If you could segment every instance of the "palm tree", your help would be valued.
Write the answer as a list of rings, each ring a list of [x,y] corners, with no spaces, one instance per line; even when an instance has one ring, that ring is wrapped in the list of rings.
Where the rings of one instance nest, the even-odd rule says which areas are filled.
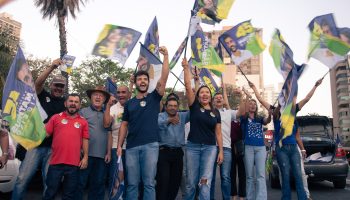
[[[68,16],[68,10],[70,14],[74,19],[76,18],[75,11],[80,11],[80,4],[85,5],[84,3],[88,1],[86,0],[35,0],[35,5],[40,8],[42,14],[44,19],[47,18],[51,19],[55,16],[57,16],[59,29],[60,51],[60,56],[61,58],[66,54],[68,53],[67,46],[66,30],[65,25],[65,20]],[[67,78],[67,85],[68,87],[68,74],[64,72],[65,73],[61,73]],[[68,92],[68,88],[67,86],[66,89],[66,93]]]

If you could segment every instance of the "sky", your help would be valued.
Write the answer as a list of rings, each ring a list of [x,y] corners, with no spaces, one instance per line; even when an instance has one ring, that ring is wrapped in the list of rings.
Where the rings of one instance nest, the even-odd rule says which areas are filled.
[[[233,26],[243,21],[251,19],[252,25],[263,29],[263,40],[267,47],[263,53],[264,85],[275,84],[284,80],[276,70],[271,57],[268,52],[268,46],[275,28],[279,29],[285,40],[294,53],[294,61],[299,64],[308,63],[307,67],[299,81],[298,101],[304,98],[312,88],[315,82],[327,73],[328,68],[314,59],[307,60],[307,55],[310,33],[307,26],[314,17],[325,14],[333,13],[338,27],[350,27],[350,19],[349,14],[350,0],[236,0],[227,19],[218,24],[211,26],[204,26],[204,31],[219,30],[224,26]],[[77,57],[76,65],[89,56],[100,32],[105,24],[113,24],[135,29],[143,33],[139,41],[144,42],[144,36],[155,15],[157,17],[160,39],[160,45],[168,48],[170,60],[187,33],[190,13],[195,0],[93,0],[89,0],[85,5],[80,7],[80,12],[76,14],[76,20],[69,16],[66,22],[68,46],[68,54]],[[40,58],[49,58],[54,59],[58,57],[60,49],[59,44],[58,27],[56,19],[42,19],[39,9],[34,6],[34,0],[17,0],[1,8],[0,12],[10,13],[14,19],[22,23],[21,38],[24,44],[24,54]],[[321,115],[332,116],[331,96],[329,76],[327,74],[322,83],[316,91],[312,99],[303,108],[298,115],[305,115],[309,113],[317,113]],[[137,45],[124,66],[134,68],[139,51],[139,46]],[[172,72],[179,75],[182,69],[179,62]],[[172,87],[175,81],[174,77],[170,75],[167,87]],[[187,57],[190,57],[190,51],[187,51]]]

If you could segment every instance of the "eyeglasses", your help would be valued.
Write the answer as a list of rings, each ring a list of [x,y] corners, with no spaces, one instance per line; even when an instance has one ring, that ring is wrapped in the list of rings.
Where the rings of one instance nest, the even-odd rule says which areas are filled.
[[[58,84],[54,84],[54,86],[60,88],[64,88],[65,86],[66,85],[62,84],[56,83]]]

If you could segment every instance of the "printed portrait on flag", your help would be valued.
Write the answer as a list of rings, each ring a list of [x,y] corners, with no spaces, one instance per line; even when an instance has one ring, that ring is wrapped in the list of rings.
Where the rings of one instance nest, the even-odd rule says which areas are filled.
[[[201,18],[203,23],[212,24],[218,23],[222,20],[227,18],[228,15],[233,3],[234,3],[234,0],[196,0],[193,9],[196,15]]]
[[[100,34],[98,39],[93,49],[92,55],[94,55],[116,60],[123,65],[124,65],[141,35],[141,33],[132,29],[115,25],[107,24],[104,28]]]
[[[145,36],[144,46],[149,50],[155,55],[159,58],[159,34],[157,21],[156,17],[155,17],[147,32]]]
[[[243,61],[248,59],[255,55],[257,55],[264,50],[265,46],[262,42],[261,37],[257,34],[256,30],[249,21],[245,21],[235,26],[221,35],[219,38],[220,43],[222,44],[230,56],[235,65],[240,65]]]
[[[47,116],[43,110],[38,100],[35,90],[34,82],[32,76],[21,49],[19,48],[12,64],[8,75],[6,81],[4,89],[2,101],[3,119],[9,123],[10,129],[10,134],[14,140],[25,148],[30,149],[36,147],[42,142],[46,135],[46,132],[44,126],[43,121]]]
[[[345,55],[349,52],[350,48],[348,37],[350,33],[346,33],[346,28],[338,29],[335,23],[334,19],[333,14],[328,14],[316,17],[310,22],[309,27],[311,34],[309,53],[308,58],[312,57],[318,60],[325,65],[330,68],[334,67],[337,63],[345,59]],[[342,34],[339,32],[342,31]]]

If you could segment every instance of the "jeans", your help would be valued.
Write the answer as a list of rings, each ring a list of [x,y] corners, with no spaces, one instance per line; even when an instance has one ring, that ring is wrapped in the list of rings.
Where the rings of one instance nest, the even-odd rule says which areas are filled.
[[[231,175],[231,196],[233,196],[246,197],[246,177],[244,161],[244,156],[237,154],[236,155],[235,149],[232,149],[232,156]],[[238,175],[238,192],[237,189],[237,183],[236,185],[237,173]]]
[[[198,184],[199,190],[199,200],[210,200],[210,190],[213,173],[214,166],[216,163],[217,151],[217,147],[214,145],[195,144],[188,141],[186,148],[187,175],[186,190],[186,200],[192,200],[195,198],[196,188]]]
[[[94,200],[98,200],[99,199],[103,200],[105,195],[105,180],[107,168],[107,166],[103,158],[91,157],[90,155],[88,158],[88,165],[86,169],[83,169],[79,170],[79,178],[78,189],[76,199],[78,200],[82,200],[83,198],[84,190],[87,185],[88,187],[88,199]]]
[[[305,200],[307,199],[303,184],[301,171],[300,156],[296,144],[285,144],[281,147],[278,146],[280,145],[276,145],[276,152],[278,165],[281,172],[282,180],[282,200],[289,200],[291,199],[290,176],[290,172],[292,172],[293,176],[294,176],[297,194],[299,200]]]
[[[307,181],[308,175],[306,175],[304,167],[304,160],[302,156],[300,148],[297,145],[297,147],[299,154],[299,155],[301,159],[300,161],[301,165],[301,171],[303,183],[304,188],[307,198],[310,198],[310,193],[308,187],[308,183]]]
[[[247,200],[266,200],[267,198],[267,194],[265,174],[266,147],[264,146],[257,146],[245,145],[245,150],[244,159],[246,174],[246,186]],[[256,181],[254,179],[254,163],[255,165],[255,169]],[[256,182],[256,186],[255,187],[255,182]]]
[[[184,154],[181,147],[176,148],[172,148],[160,147],[157,168],[157,173],[156,178],[157,182],[156,187],[157,200],[174,200],[176,197],[181,183],[183,166],[183,156]]]
[[[143,196],[144,200],[156,200],[155,189],[155,178],[157,170],[157,165],[159,150],[159,146],[158,142],[153,142],[155,143],[151,143],[139,146],[134,147],[126,150],[126,157],[127,179],[128,184],[127,189],[126,200],[137,200],[139,193],[139,184],[142,179],[144,189]]]
[[[49,165],[49,161],[51,154],[51,147],[38,147],[31,150],[27,151],[26,155],[24,159],[21,163],[19,170],[19,172],[14,188],[12,195],[12,200],[21,200],[24,198],[26,189],[29,183],[39,167],[40,167],[42,174],[44,189],[43,194],[44,194],[47,188],[46,182],[45,182],[48,169]]]
[[[224,160],[222,164],[220,166],[221,188],[223,200],[230,200],[231,198],[231,177],[230,175],[231,171],[232,157],[231,148],[224,147],[223,150],[224,156]],[[211,183],[210,195],[210,199],[215,199],[215,189],[216,169],[216,165],[217,167],[216,163],[214,166],[212,182]]]
[[[55,199],[55,196],[58,190],[61,183],[62,178],[64,177],[63,186],[63,190],[62,199],[65,200],[74,200],[75,195],[77,187],[78,187],[79,174],[79,168],[76,166],[69,165],[63,164],[60,164],[56,165],[50,165],[48,171],[46,182],[47,186],[47,189],[44,195],[44,200],[51,200]]]

